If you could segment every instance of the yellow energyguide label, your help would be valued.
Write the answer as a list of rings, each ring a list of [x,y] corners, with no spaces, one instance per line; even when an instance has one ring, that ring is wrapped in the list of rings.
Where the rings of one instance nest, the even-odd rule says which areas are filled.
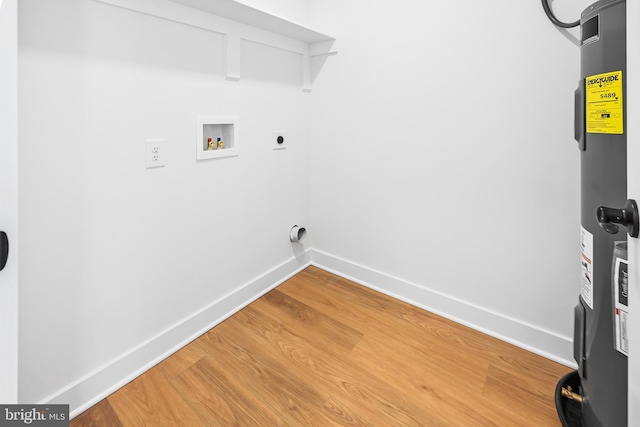
[[[615,71],[606,73],[590,76],[585,79],[586,94],[586,133],[613,134],[624,134],[623,119],[623,90],[622,71]]]

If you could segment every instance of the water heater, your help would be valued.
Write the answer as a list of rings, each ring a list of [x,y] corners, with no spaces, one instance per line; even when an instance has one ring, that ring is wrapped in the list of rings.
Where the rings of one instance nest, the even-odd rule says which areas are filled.
[[[626,248],[627,232],[635,238],[638,234],[637,209],[634,201],[627,199],[626,118],[626,6],[624,0],[600,0],[583,11],[580,21],[580,78],[578,88],[575,92],[575,135],[580,153],[581,207],[580,248],[580,279],[581,293],[575,311],[574,340],[574,355],[578,368],[573,380],[562,379],[573,383],[574,414],[566,414],[569,404],[559,404],[559,415],[565,426],[603,427],[608,426],[622,427],[627,425],[627,356],[628,352],[627,329],[627,318],[629,311],[627,300],[628,285]]]

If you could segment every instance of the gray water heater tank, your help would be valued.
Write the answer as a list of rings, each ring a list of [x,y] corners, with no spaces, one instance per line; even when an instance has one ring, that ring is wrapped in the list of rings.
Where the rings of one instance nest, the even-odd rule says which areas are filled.
[[[627,359],[621,337],[621,312],[616,313],[616,280],[619,285],[627,269],[618,262],[626,257],[614,252],[618,249],[626,249],[627,230],[612,223],[622,221],[619,217],[627,201],[626,120],[626,6],[624,0],[601,0],[588,7],[581,16],[580,81],[576,96],[576,114],[575,131],[580,151],[581,181],[581,295],[575,310],[574,356],[579,367],[582,421],[584,427],[627,427]]]

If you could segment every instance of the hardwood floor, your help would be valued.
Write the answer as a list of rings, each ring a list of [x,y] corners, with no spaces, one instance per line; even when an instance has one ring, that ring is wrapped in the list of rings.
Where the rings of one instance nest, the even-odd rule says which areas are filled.
[[[71,427],[90,426],[321,426],[344,425],[389,426],[559,426],[553,396],[557,380],[571,369],[313,267],[309,267],[277,288],[217,326],[175,354],[71,421]]]

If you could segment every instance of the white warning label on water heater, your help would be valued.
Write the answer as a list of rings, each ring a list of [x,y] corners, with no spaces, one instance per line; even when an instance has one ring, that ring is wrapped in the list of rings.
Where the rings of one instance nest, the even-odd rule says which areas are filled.
[[[615,346],[616,350],[628,356],[629,348],[628,329],[628,265],[626,260],[616,257],[614,260],[614,274],[613,281],[614,287],[613,291],[614,295],[615,323]]]
[[[581,296],[583,301],[589,308],[593,309],[593,235],[581,226],[581,234],[580,238],[581,252]]]

